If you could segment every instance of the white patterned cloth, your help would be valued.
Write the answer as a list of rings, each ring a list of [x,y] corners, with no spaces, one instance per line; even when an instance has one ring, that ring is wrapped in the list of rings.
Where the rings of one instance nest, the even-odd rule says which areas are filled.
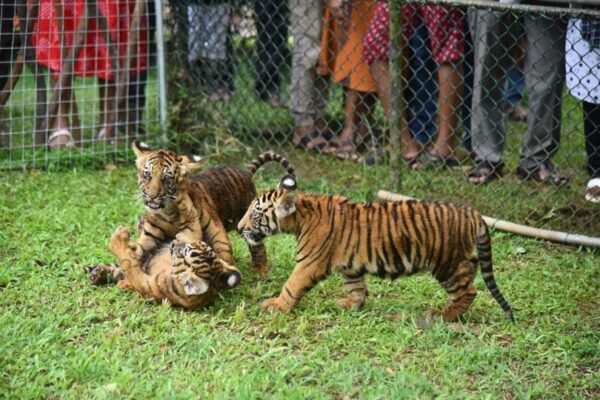
[[[565,49],[566,51],[566,83],[571,95],[586,102],[596,104],[600,104],[600,48],[591,46],[589,42],[584,39],[581,32],[582,24],[582,19],[570,19],[568,26]]]

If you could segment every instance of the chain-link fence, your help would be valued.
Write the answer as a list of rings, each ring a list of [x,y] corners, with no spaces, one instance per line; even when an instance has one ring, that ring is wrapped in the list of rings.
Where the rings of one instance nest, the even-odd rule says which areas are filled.
[[[600,67],[598,6],[583,0],[567,2],[518,2],[457,0],[450,2],[349,0],[339,1],[265,0],[250,2],[206,0],[173,0],[163,5],[165,53],[168,101],[169,146],[214,155],[216,159],[241,164],[267,148],[290,157],[305,188],[317,191],[343,192],[359,199],[372,199],[379,188],[387,188],[418,198],[443,199],[471,204],[486,214],[525,224],[598,236],[600,206],[595,203],[594,178],[600,178],[600,119],[598,115]],[[36,83],[43,68],[34,31],[29,48],[38,53],[25,56],[26,70],[4,109],[3,140],[10,150],[0,150],[2,162],[17,165],[35,138],[36,119],[46,115],[44,135],[52,135],[52,113],[36,111]],[[148,1],[136,42],[148,47],[129,54],[146,58],[146,69],[126,60],[132,71],[115,90],[131,87],[141,75],[147,80],[143,119],[151,140],[159,137],[160,93],[153,54],[152,11]],[[102,127],[95,88],[103,81],[99,77],[77,78],[85,90],[72,90],[71,104],[90,104],[78,114],[84,118],[82,146],[56,157],[93,153],[127,155],[119,140],[97,141]],[[28,30],[19,16],[20,28],[13,31],[11,59]],[[139,133],[118,122],[114,122],[114,137],[127,139]],[[37,151],[47,160],[56,153],[38,141]],[[127,17],[130,34],[137,3],[130,1]],[[136,109],[118,94],[116,109]],[[49,84],[58,73],[50,67],[46,80]],[[6,12],[3,5],[3,44]]]
[[[85,0],[69,1],[37,0],[6,0],[0,4],[1,33],[0,49],[0,168],[45,167],[49,165],[78,163],[86,159],[106,161],[123,152],[118,148],[136,137],[159,131],[158,115],[155,31],[157,27],[154,0]]]

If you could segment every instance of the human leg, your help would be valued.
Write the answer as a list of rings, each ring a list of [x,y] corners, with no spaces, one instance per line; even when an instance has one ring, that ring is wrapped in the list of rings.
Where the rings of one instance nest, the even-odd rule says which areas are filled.
[[[290,20],[290,26],[294,41],[294,45],[292,57],[292,72],[290,92],[290,107],[294,122],[294,130],[292,140],[293,144],[307,149],[323,148],[327,141],[321,136],[326,129],[322,113],[327,99],[328,81],[317,73],[316,67],[320,51],[322,20],[324,9],[324,2],[319,0],[317,4],[309,0],[289,0]]]
[[[502,155],[505,134],[504,125],[504,114],[501,106],[504,94],[504,83],[507,66],[511,64],[510,50],[515,45],[511,30],[517,29],[518,21],[513,15],[487,11],[475,11],[474,80],[471,129],[473,150],[476,158],[474,168],[469,174],[469,181],[476,184],[488,182],[501,174],[503,165]]]
[[[52,125],[50,134],[48,138],[48,144],[49,148],[53,149],[73,147],[74,143],[73,137],[70,131],[70,126],[69,115],[71,111],[71,102],[74,101],[72,90],[67,90],[66,88],[62,90],[65,94],[58,105],[57,112]],[[57,80],[52,76],[51,81],[54,88],[57,84]]]
[[[256,95],[262,100],[276,107],[286,107],[285,102],[280,93],[281,69],[284,64],[287,52],[287,5],[285,0],[256,0],[255,4],[257,40],[255,91]]]
[[[444,6],[437,6],[423,5],[420,10],[428,30],[430,46],[432,50],[432,58],[438,65],[437,71],[438,79],[438,116],[437,120],[438,130],[436,138],[431,151],[434,160],[438,159],[443,161],[452,159],[454,164],[456,160],[453,156],[453,143],[458,125],[462,92],[462,63],[465,52],[465,44],[464,13],[460,9]]]
[[[596,203],[600,202],[600,105],[589,103],[583,101],[585,143],[587,162],[586,166],[590,179],[587,185],[585,199]]]
[[[520,178],[534,180],[548,183],[555,187],[566,183],[566,178],[556,173],[554,166],[550,160],[558,149],[560,140],[562,94],[564,75],[564,48],[566,28],[565,22],[558,19],[549,19],[543,16],[523,16],[527,42],[525,76],[529,92],[529,109],[533,117],[528,119],[528,130],[524,138],[520,153],[520,160],[517,172]]]

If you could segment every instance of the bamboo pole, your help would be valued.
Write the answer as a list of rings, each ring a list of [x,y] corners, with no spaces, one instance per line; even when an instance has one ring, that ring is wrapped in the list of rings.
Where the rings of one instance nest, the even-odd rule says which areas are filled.
[[[495,229],[520,235],[555,242],[572,245],[594,247],[600,247],[600,238],[564,232],[536,228],[518,224],[488,216],[482,216],[488,226]],[[411,197],[382,190],[378,191],[378,198],[388,201],[401,201],[413,199]]]

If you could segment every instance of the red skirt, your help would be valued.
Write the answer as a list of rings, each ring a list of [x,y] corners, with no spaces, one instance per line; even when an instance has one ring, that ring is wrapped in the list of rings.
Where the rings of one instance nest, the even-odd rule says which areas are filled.
[[[61,41],[57,14],[54,4],[54,0],[40,0],[40,6],[31,41],[36,51],[37,62],[55,71],[57,76],[62,66]],[[74,74],[85,77],[95,77],[107,80],[114,80],[113,68],[104,34],[99,28],[97,20],[90,18],[88,22],[87,36],[74,66]],[[106,19],[111,40],[118,50],[118,58],[121,63],[125,62],[130,23],[136,0],[96,0],[99,11]],[[63,14],[63,29],[66,54],[72,45],[75,30],[80,23],[84,4],[82,0],[58,0],[62,2]],[[147,68],[147,58],[148,38],[146,18],[142,16],[138,38],[137,48],[132,52],[130,74],[134,75]],[[123,68],[127,66],[120,64]]]

